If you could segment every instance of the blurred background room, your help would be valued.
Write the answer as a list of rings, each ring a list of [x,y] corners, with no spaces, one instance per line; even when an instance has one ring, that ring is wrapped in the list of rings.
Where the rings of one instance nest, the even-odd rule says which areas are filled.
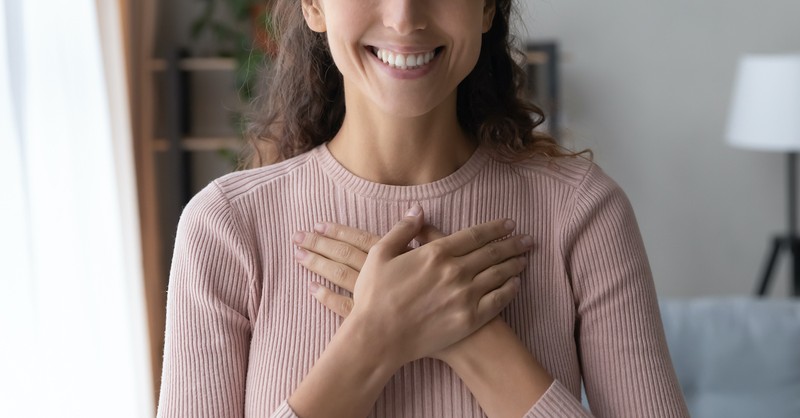
[[[0,0],[0,178],[4,183],[0,207],[0,411],[1,417],[154,417],[160,378],[167,285],[176,225],[184,204],[211,180],[237,168],[237,158],[245,144],[241,135],[245,104],[259,91],[254,79],[276,51],[270,35],[270,14],[265,0]],[[794,153],[800,150],[800,4],[797,0],[742,1],[520,0],[516,31],[529,79],[529,94],[550,116],[546,128],[570,149],[592,149],[595,161],[621,185],[633,204],[650,259],[671,353],[692,414],[697,417],[800,417],[800,242],[796,233]]]

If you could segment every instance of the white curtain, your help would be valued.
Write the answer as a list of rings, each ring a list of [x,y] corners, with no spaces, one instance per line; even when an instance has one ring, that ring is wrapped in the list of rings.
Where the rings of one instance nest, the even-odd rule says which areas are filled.
[[[147,417],[153,415],[152,383],[145,316],[138,219],[122,37],[118,0],[0,0],[0,417]]]

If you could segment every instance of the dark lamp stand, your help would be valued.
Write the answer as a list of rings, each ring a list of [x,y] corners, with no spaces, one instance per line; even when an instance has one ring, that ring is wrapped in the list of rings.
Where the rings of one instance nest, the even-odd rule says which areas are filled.
[[[773,237],[771,250],[756,291],[758,296],[764,296],[767,292],[778,256],[787,249],[792,257],[792,292],[793,296],[800,296],[800,238],[797,233],[797,217],[796,168],[797,152],[789,152],[788,157],[788,221],[789,229],[787,235]]]

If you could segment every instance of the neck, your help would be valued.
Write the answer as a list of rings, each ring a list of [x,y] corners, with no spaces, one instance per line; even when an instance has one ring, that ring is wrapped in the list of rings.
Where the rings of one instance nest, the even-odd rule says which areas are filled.
[[[347,112],[341,129],[328,145],[331,153],[344,167],[359,177],[378,183],[394,185],[412,185],[430,183],[452,174],[468,160],[476,148],[476,144],[461,128],[457,121],[455,93],[443,104],[425,115],[404,118],[383,113],[372,106],[360,106],[356,103],[347,102]]]

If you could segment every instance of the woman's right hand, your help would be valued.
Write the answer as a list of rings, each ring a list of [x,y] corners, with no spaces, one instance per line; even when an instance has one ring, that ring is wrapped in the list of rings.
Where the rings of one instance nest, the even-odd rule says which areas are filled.
[[[408,250],[408,245],[422,230],[424,222],[421,208],[416,206],[385,236],[371,246],[362,266],[353,265],[361,262],[350,262],[350,268],[361,267],[355,284],[342,286],[353,290],[353,305],[348,317],[355,316],[372,338],[391,348],[391,353],[401,364],[437,353],[470,334],[494,318],[515,296],[520,284],[515,278],[527,263],[520,255],[531,249],[530,237],[519,236],[497,241],[514,231],[514,222],[502,219],[475,226],[436,240],[413,250]],[[334,274],[341,276],[341,264]]]

